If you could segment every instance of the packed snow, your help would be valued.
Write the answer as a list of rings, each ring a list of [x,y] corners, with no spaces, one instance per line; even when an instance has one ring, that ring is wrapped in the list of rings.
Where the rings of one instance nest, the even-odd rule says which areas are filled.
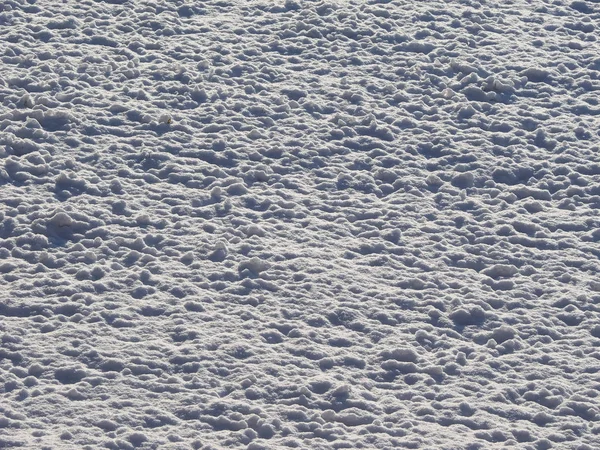
[[[596,450],[600,448],[600,7],[598,0],[322,1],[210,0],[2,0],[0,14],[0,447],[36,449],[427,449],[467,450],[495,448]]]

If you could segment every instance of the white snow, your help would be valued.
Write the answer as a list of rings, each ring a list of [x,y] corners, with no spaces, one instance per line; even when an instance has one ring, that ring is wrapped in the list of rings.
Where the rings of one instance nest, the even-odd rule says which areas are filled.
[[[0,448],[55,449],[397,449],[599,449],[600,433],[600,219],[600,4],[595,1],[374,1],[111,0],[77,1],[5,0],[0,3]]]

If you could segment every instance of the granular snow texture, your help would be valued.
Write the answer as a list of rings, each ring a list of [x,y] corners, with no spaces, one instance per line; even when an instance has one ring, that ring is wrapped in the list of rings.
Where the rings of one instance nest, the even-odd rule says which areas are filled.
[[[435,449],[462,450],[500,448],[597,450],[600,446],[600,11],[599,1],[428,1],[106,0],[1,0],[0,7],[0,448],[42,449]]]

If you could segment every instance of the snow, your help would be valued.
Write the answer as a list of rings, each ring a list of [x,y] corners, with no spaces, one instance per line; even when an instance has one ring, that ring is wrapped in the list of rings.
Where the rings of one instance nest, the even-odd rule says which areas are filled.
[[[85,0],[76,2],[5,0],[0,6],[0,448],[132,448],[258,449],[411,448],[434,449],[516,448],[599,449],[600,240],[599,3],[592,1],[311,1],[193,1]]]

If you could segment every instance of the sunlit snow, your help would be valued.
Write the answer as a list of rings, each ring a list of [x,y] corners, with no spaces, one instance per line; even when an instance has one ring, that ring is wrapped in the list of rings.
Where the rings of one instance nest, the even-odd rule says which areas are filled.
[[[596,450],[600,449],[600,3],[595,0],[429,1],[57,0],[1,0],[0,13],[0,448],[53,449],[383,449],[466,450],[498,448]]]

